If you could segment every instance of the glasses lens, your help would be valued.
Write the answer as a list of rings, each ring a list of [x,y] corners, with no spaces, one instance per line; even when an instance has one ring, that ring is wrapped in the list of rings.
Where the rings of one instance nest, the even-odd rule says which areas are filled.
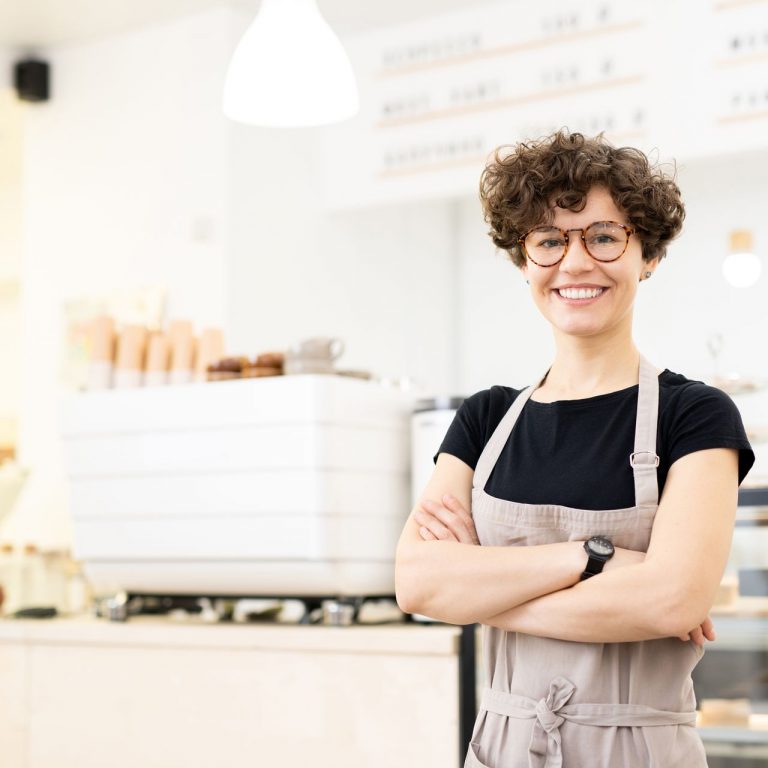
[[[628,234],[622,226],[612,222],[595,222],[588,227],[584,234],[588,251],[595,259],[608,261],[618,258],[623,252],[628,242]]]
[[[553,227],[540,227],[529,232],[525,239],[524,244],[526,252],[535,263],[544,266],[555,263],[562,258],[565,248],[565,240],[561,230]]]

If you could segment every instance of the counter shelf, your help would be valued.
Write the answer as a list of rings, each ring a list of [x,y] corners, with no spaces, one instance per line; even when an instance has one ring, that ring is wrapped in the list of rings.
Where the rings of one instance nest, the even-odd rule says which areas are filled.
[[[737,596],[731,604],[715,607],[711,612],[717,638],[708,648],[693,673],[694,688],[699,702],[706,698],[749,699],[751,712],[748,725],[740,726],[715,725],[699,726],[698,731],[703,741],[711,768],[755,768],[768,764],[768,675],[768,596]],[[763,547],[755,537],[764,537],[768,521],[768,487],[740,487],[733,543],[727,571],[735,577],[741,568],[763,568],[767,566]]]

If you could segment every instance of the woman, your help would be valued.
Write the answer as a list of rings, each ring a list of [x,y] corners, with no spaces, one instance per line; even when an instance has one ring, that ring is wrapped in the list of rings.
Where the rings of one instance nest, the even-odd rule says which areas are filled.
[[[500,768],[630,768],[707,766],[702,743],[696,732],[691,672],[714,633],[708,613],[728,559],[738,487],[754,461],[737,408],[724,392],[647,362],[632,339],[633,307],[639,284],[653,276],[668,244],[681,230],[684,212],[678,187],[638,151],[562,131],[542,141],[517,145],[507,156],[498,152],[481,177],[481,197],[494,244],[506,250],[529,284],[535,305],[552,327],[556,355],[546,374],[523,391],[497,385],[465,400],[437,453],[435,471],[405,526],[397,550],[396,589],[401,608],[457,624],[482,622],[486,686],[464,766]]]

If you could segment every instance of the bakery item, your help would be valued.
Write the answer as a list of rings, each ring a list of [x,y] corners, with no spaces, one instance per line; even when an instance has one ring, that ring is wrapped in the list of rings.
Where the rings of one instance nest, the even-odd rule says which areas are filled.
[[[285,356],[283,352],[266,352],[257,355],[252,364],[252,367],[283,368]]]
[[[244,378],[254,378],[272,376],[282,375],[283,372],[281,367],[257,366],[250,366],[242,370],[241,377]]]

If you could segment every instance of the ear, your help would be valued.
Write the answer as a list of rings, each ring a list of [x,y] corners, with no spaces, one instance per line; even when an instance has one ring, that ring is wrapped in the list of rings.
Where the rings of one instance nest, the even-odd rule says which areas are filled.
[[[659,256],[652,258],[652,260],[648,261],[643,260],[643,264],[642,268],[643,274],[646,272],[654,272],[658,266],[659,262]]]

